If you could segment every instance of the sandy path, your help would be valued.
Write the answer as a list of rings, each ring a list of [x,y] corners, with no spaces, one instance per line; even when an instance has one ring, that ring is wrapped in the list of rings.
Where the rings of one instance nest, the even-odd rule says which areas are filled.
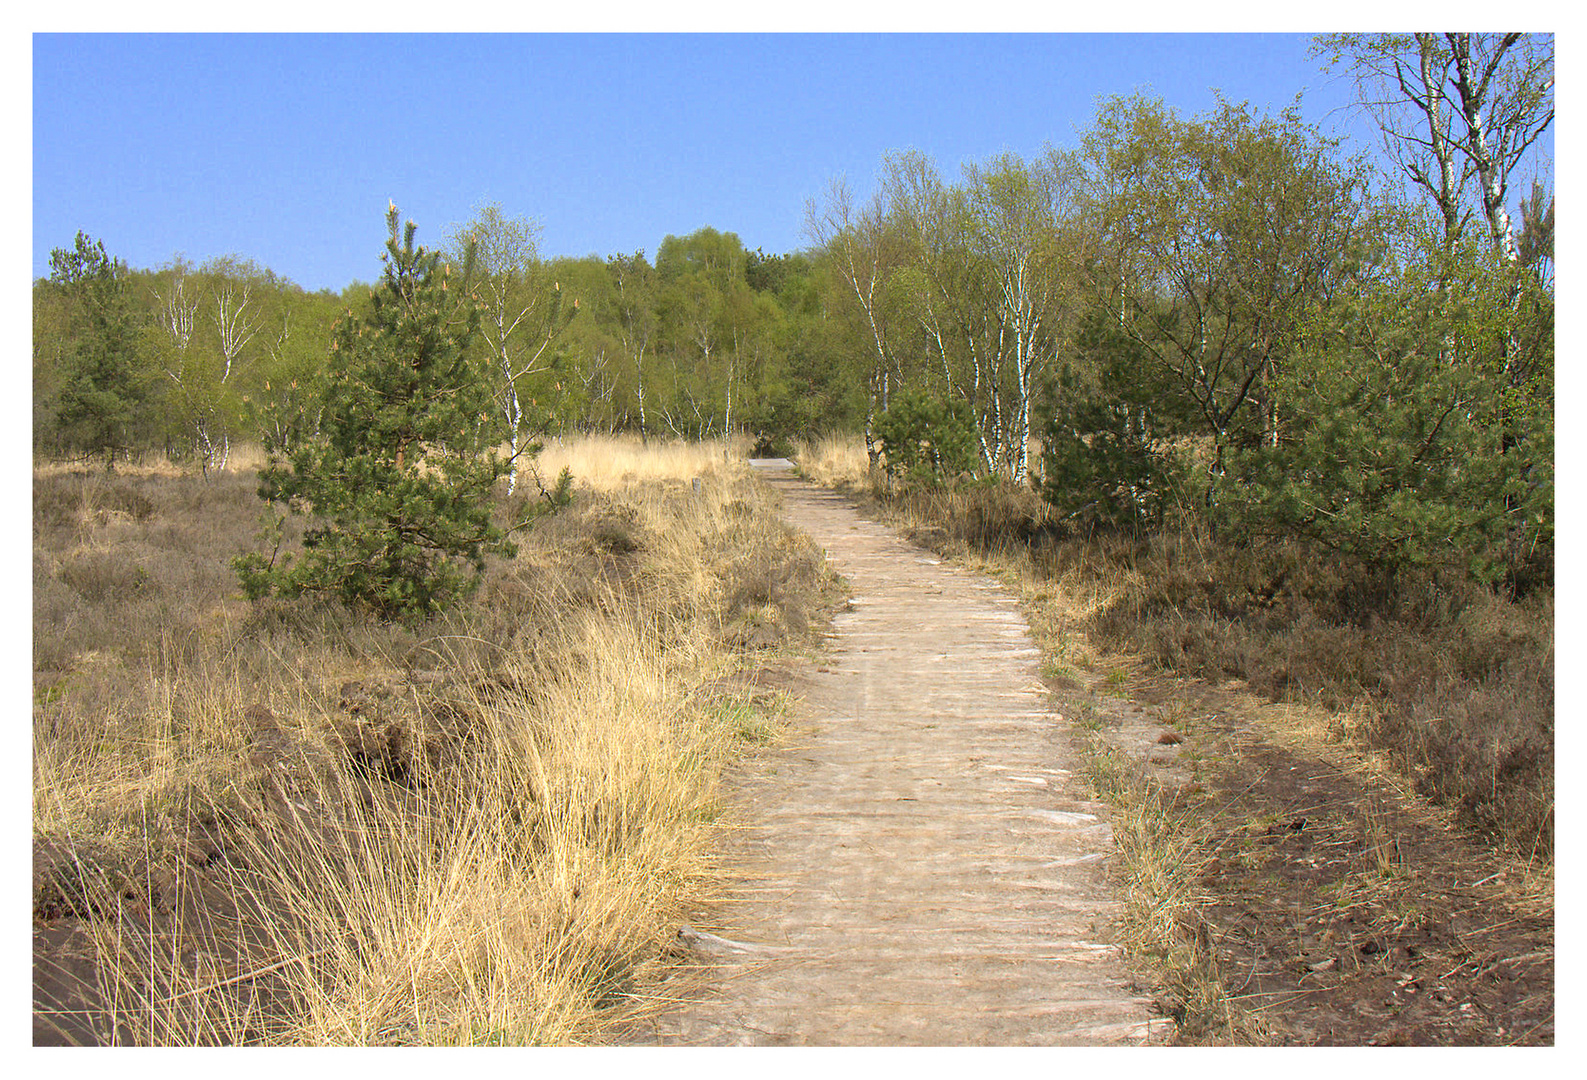
[[[788,519],[812,535],[853,589],[853,609],[836,616],[831,652],[810,677],[789,747],[767,754],[736,789],[743,828],[732,855],[745,883],[737,898],[712,910],[708,924],[684,933],[702,962],[705,986],[692,1004],[657,1017],[651,1036],[655,1042],[718,1045],[1085,1045],[1145,1042],[1164,1030],[1099,937],[1111,907],[1101,865],[1111,840],[1103,809],[1080,799],[1062,734],[1036,676],[1038,654],[1013,598],[988,578],[943,564],[855,512],[842,498],[797,481],[786,470],[766,469],[766,480],[785,494]]]

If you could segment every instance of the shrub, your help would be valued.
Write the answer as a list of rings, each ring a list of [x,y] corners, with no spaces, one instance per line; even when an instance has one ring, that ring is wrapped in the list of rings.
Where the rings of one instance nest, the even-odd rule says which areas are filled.
[[[1483,420],[1493,409],[1491,383],[1476,372],[1412,352],[1392,366],[1348,353],[1319,357],[1303,372],[1282,381],[1289,403],[1301,418],[1294,433],[1275,445],[1233,452],[1217,507],[1240,531],[1305,536],[1391,574],[1410,566],[1457,566],[1487,581],[1502,572],[1495,558],[1516,495],[1518,455],[1501,453],[1501,430]]]
[[[902,478],[912,483],[932,484],[973,470],[976,464],[975,427],[969,408],[962,402],[941,400],[919,392],[907,391],[895,395],[889,407],[876,419],[876,433],[886,459],[885,467],[889,476]]]
[[[1111,325],[1093,318],[1083,329],[1079,343],[1094,368],[1080,371],[1069,365],[1043,396],[1046,403],[1038,422],[1043,443],[1041,493],[1063,520],[1079,528],[1120,528],[1138,535],[1147,528],[1160,527],[1176,488],[1184,482],[1184,467],[1168,449],[1168,440],[1176,428],[1175,398],[1158,371]]]

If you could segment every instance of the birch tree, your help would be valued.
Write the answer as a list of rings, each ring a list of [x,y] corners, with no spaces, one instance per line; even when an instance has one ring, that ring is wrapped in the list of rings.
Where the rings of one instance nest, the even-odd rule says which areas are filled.
[[[340,308],[339,298],[327,291],[309,294],[295,289],[279,289],[260,317],[261,327],[258,340],[263,354],[257,362],[260,369],[250,382],[247,403],[268,454],[289,454],[304,441],[319,436],[324,408],[325,358]]]
[[[633,369],[635,378],[635,397],[641,440],[647,437],[645,365],[656,331],[656,303],[654,271],[646,259],[644,251],[640,250],[631,255],[616,255],[608,258],[607,264],[615,292],[616,331],[626,357]]]
[[[217,354],[213,386],[206,402],[195,418],[195,432],[201,462],[206,472],[212,466],[224,471],[228,463],[231,444],[230,424],[235,410],[235,384],[244,362],[244,351],[256,336],[260,325],[256,300],[259,272],[253,264],[227,259],[210,265],[208,269],[212,281],[209,314],[213,322]]]
[[[496,203],[480,208],[473,220],[454,235],[453,254],[459,258],[471,243],[476,254],[477,288],[484,307],[479,334],[490,357],[497,410],[505,426],[509,444],[507,479],[509,495],[517,491],[521,460],[538,452],[537,431],[529,404],[530,380],[548,370],[552,346],[579,307],[578,299],[565,297],[560,282],[545,280],[538,252],[539,225],[530,219],[507,217]]]
[[[1511,179],[1517,170],[1547,153],[1554,115],[1554,39],[1548,34],[1450,32],[1402,34],[1336,34],[1317,37],[1312,51],[1355,81],[1358,100],[1379,126],[1386,150],[1407,178],[1428,195],[1443,221],[1442,252],[1449,269],[1439,288],[1456,293],[1473,260],[1462,248],[1474,216],[1484,224],[1481,242],[1504,266],[1503,310],[1509,319],[1497,368],[1515,395],[1536,397],[1535,363],[1525,343],[1527,313],[1538,304],[1538,290],[1549,288],[1530,271],[1536,262],[1523,256],[1508,206]],[[1445,342],[1445,353],[1452,361],[1457,353],[1453,340]]]
[[[744,312],[753,308],[746,278],[747,255],[737,235],[704,227],[685,237],[666,236],[657,254],[656,273],[661,284],[657,310],[668,341],[674,391],[672,405],[662,413],[669,427],[681,436],[692,427],[687,415],[692,413],[694,437],[703,438],[713,430],[720,416],[724,435],[731,432],[742,341],[745,331]]]
[[[852,190],[844,179],[838,178],[829,183],[824,203],[806,200],[804,235],[824,253],[842,288],[845,307],[851,302],[863,331],[868,357],[865,380],[868,394],[864,433],[869,459],[874,467],[881,455],[874,430],[879,407],[884,409],[888,380],[898,365],[892,354],[893,316],[886,302],[887,281],[902,263],[903,252],[899,242],[889,229],[886,206],[880,191],[864,208],[856,207]]]
[[[1028,164],[1017,155],[1008,152],[983,164],[964,167],[973,253],[982,261],[993,285],[1000,342],[1006,343],[1012,362],[1007,392],[1008,404],[1001,465],[1017,483],[1025,480],[1035,377],[1051,367],[1078,311],[1074,277],[1066,264],[1066,245],[1079,235],[1070,228],[1070,188],[1054,159]],[[1006,390],[1001,379],[993,380],[1000,407]]]
[[[231,447],[243,414],[245,370],[251,366],[257,350],[250,350],[262,324],[262,296],[280,284],[271,275],[250,261],[228,256],[209,261],[197,271],[179,257],[162,270],[151,290],[155,302],[149,332],[153,335],[152,352],[167,388],[174,415],[203,473],[228,468]]]
[[[1359,104],[1380,127],[1385,149],[1403,175],[1426,194],[1440,213],[1445,250],[1453,252],[1475,214],[1485,223],[1488,244],[1511,263],[1519,256],[1507,203],[1511,176],[1551,127],[1554,117],[1554,37],[1513,33],[1332,34],[1317,37],[1312,52],[1325,58],[1326,69],[1338,68],[1355,82]]]

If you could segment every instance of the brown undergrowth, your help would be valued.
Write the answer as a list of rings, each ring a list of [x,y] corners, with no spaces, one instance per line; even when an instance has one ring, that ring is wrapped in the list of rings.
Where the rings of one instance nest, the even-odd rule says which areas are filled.
[[[1119,936],[1188,1042],[1464,1045],[1553,1041],[1552,597],[1538,591],[1518,602],[1431,577],[1385,585],[1289,544],[1258,551],[1222,551],[1187,532],[1145,541],[1067,535],[1031,491],[990,484],[903,493],[872,477],[858,445],[832,440],[805,448],[799,463],[807,476],[840,488],[926,547],[1001,577],[1017,591],[1046,656],[1044,674],[1089,754],[1093,786],[1116,807],[1117,867],[1124,907]]]
[[[778,522],[770,495],[725,461],[721,447],[651,449],[617,441],[547,450],[585,461],[575,505],[521,535],[518,557],[493,564],[469,606],[418,628],[383,624],[311,601],[243,603],[228,559],[256,545],[261,510],[251,472],[200,477],[165,468],[103,475],[40,467],[34,481],[34,875],[35,1041],[39,1043],[508,1044],[588,1042],[643,1008],[683,905],[712,890],[718,778],[725,761],[775,728],[776,701],[748,693],[734,675],[802,642],[823,619],[834,585],[813,545]]]

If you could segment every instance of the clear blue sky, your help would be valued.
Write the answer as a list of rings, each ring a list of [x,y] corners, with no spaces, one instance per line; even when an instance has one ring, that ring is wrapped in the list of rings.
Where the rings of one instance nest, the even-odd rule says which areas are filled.
[[[419,225],[419,241],[436,243],[486,201],[541,222],[543,254],[578,256],[657,248],[663,237],[711,224],[771,253],[801,249],[803,204],[839,173],[866,194],[885,151],[915,147],[934,158],[945,174],[1005,149],[1033,155],[1047,142],[1072,145],[1102,97],[1148,89],[1188,115],[1212,107],[1215,92],[1277,111],[1301,93],[1304,116],[1371,149],[1365,130],[1339,110],[1350,100],[1349,86],[1323,75],[1302,34],[743,35],[39,35],[33,38],[33,275],[47,275],[48,253],[83,230],[135,267],[158,267],[178,252],[198,261],[230,253],[251,258],[311,290],[376,277],[388,197]]]

